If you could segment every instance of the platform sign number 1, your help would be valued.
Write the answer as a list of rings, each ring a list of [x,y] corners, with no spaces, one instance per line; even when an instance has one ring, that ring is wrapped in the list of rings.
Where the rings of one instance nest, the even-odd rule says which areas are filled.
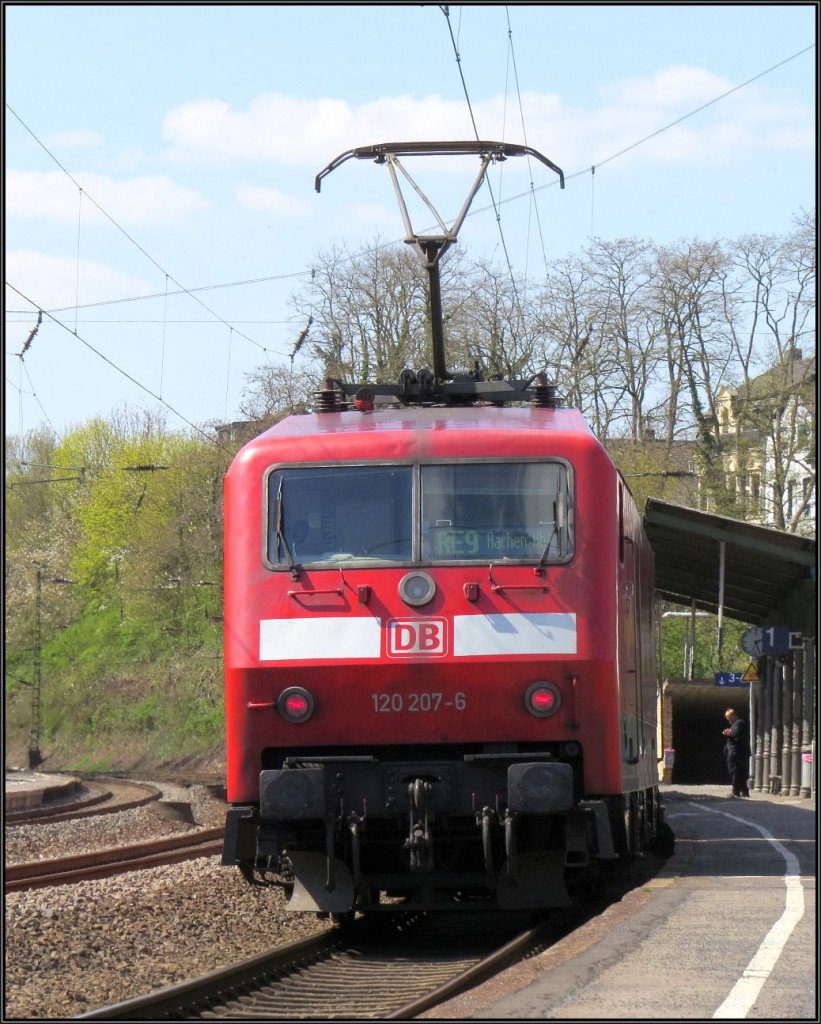
[[[781,626],[765,626],[762,630],[762,653],[766,655],[769,654],[785,654],[789,652],[791,646],[790,642],[791,636],[789,628]]]
[[[743,650],[752,656],[775,655],[785,654],[801,644],[801,638],[800,634],[793,632],[786,626],[758,626],[747,630],[741,640]]]

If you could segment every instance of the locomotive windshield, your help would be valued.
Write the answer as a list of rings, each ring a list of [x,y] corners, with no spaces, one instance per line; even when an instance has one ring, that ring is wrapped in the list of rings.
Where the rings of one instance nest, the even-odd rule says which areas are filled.
[[[570,468],[563,462],[474,462],[452,464],[400,465],[343,465],[272,469],[268,477],[268,522],[267,563],[272,567],[356,561],[404,563],[418,561],[429,563],[516,561],[565,562],[573,553]]]
[[[567,521],[568,493],[566,466],[559,463],[523,463],[508,462],[421,466],[422,515],[421,558],[426,561],[475,560],[492,561],[500,559],[529,560],[563,560],[569,553]]]
[[[276,470],[270,474],[268,482],[269,525],[268,556],[272,565],[307,564],[317,562],[378,559],[403,562],[412,560],[412,486],[413,468],[409,466],[339,466]]]

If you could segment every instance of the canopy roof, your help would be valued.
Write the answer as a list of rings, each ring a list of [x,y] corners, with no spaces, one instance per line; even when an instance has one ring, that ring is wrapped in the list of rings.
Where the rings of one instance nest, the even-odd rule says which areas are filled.
[[[723,616],[756,625],[781,624],[811,636],[815,635],[816,610],[816,540],[649,498],[645,510],[644,523],[656,557],[656,589],[661,599],[715,613],[719,610],[722,556],[724,564]]]

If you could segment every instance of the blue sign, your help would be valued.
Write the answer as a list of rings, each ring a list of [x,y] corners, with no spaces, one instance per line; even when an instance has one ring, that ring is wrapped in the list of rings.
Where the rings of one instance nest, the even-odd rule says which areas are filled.
[[[791,632],[788,627],[780,626],[763,626],[762,629],[762,642],[761,653],[765,655],[770,654],[785,654],[789,652],[792,646],[791,639]]]
[[[716,673],[714,677],[714,685],[719,686],[748,686],[749,684],[742,679],[743,673],[738,672],[736,673]]]

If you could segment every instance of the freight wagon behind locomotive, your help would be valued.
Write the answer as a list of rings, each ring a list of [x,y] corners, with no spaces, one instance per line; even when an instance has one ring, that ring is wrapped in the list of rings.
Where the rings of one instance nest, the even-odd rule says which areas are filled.
[[[291,892],[289,909],[331,913],[493,902],[502,909],[566,905],[567,880],[655,841],[662,829],[657,779],[652,553],[629,489],[577,410],[560,408],[544,377],[508,382],[452,373],[444,363],[438,261],[454,237],[490,161],[530,153],[561,175],[550,161],[526,147],[481,143],[392,144],[350,151],[329,165],[316,182],[350,156],[387,163],[397,187],[402,155],[473,153],[481,158],[480,174],[456,224],[435,237],[414,235],[403,207],[408,239],[424,257],[430,280],[434,369],[404,372],[398,385],[361,386],[328,380],[313,414],[289,417],[243,447],[227,473],[225,489],[225,585],[228,814],[223,864],[237,864],[250,882],[284,884]]]

